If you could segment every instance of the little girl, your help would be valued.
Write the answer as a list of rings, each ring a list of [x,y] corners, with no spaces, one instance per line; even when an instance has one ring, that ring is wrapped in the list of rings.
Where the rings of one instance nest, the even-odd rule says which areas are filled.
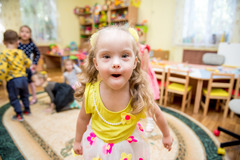
[[[144,43],[143,41],[139,41],[138,45],[139,47],[141,62],[142,62],[141,67],[148,75],[148,78],[152,92],[153,92],[154,98],[156,100],[160,98],[160,93],[158,84],[156,76],[154,71],[151,66],[150,61],[150,47],[151,46],[142,44],[143,43]],[[154,128],[154,122],[152,118],[151,117],[147,117],[147,121],[146,130],[148,132],[152,132]],[[144,36],[144,32],[140,29],[139,28],[137,29],[140,39]]]
[[[130,28],[112,26],[101,30],[92,35],[90,41],[91,45],[91,49],[86,62],[82,73],[80,77],[81,86],[75,92],[75,96],[79,98],[83,96],[83,104],[78,117],[76,129],[76,135],[73,150],[75,154],[82,154],[85,160],[99,159],[110,160],[120,160],[127,159],[129,160],[150,159],[150,153],[146,138],[144,137],[142,125],[137,121],[145,117],[146,112],[152,116],[155,120],[157,125],[163,133],[163,137],[162,141],[165,146],[170,152],[173,140],[169,132],[168,126],[162,112],[155,102],[149,89],[146,78],[146,73],[141,70],[141,62],[137,45],[138,37],[137,33],[134,29]]]
[[[48,79],[47,74],[45,71],[41,71],[41,72],[34,74],[33,77],[32,77],[35,84],[37,86],[43,87],[45,92],[49,95],[51,102],[49,108],[46,109],[47,112],[52,112],[55,108],[57,112],[65,110],[72,108],[79,108],[79,106],[75,100],[73,95],[74,93],[74,91],[70,85],[63,83],[59,83],[46,80]]]
[[[77,75],[79,73],[81,73],[81,69],[75,64],[74,63],[71,59],[68,59],[64,61],[64,65],[65,71],[63,75],[64,77],[64,83],[68,82],[68,84],[72,86],[75,90],[75,85],[76,85],[78,80]]]
[[[33,42],[31,36],[31,30],[29,26],[25,25],[24,25],[20,27],[20,31],[19,36],[20,36],[20,40],[18,48],[19,49],[23,50],[25,54],[26,54],[28,58],[32,60],[32,65],[30,68],[32,69],[26,69],[26,70],[28,77],[28,82],[30,86],[32,95],[32,99],[30,103],[30,105],[35,104],[37,101],[36,92],[36,88],[34,85],[34,84],[31,79],[32,75],[32,72],[35,72],[38,61],[40,57],[40,53],[38,49],[34,43]]]

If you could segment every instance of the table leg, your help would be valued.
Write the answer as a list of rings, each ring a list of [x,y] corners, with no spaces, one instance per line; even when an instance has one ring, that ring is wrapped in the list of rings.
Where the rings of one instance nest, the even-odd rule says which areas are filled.
[[[196,95],[195,96],[194,109],[193,113],[195,114],[198,113],[200,105],[201,97],[202,93],[203,81],[204,80],[198,79],[197,84]]]

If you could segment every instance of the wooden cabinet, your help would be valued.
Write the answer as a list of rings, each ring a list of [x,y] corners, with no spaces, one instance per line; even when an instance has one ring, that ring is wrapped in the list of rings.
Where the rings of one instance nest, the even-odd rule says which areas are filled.
[[[203,55],[206,53],[217,53],[217,51],[209,50],[184,50],[183,53],[183,58],[182,62],[186,63],[195,64],[203,64],[202,59]]]
[[[89,46],[88,41],[91,35],[103,27],[117,24],[119,25],[127,23],[131,26],[135,26],[137,22],[138,18],[138,8],[135,7],[130,5],[130,3],[126,3],[126,5],[124,4],[125,5],[114,6],[113,4],[105,5],[105,9],[99,10],[92,9],[92,12],[86,13],[81,13],[75,14],[79,17],[80,27],[80,48],[87,48],[88,50]]]
[[[169,51],[167,50],[152,50],[153,52],[153,57],[157,58],[158,59],[165,60],[169,60]]]

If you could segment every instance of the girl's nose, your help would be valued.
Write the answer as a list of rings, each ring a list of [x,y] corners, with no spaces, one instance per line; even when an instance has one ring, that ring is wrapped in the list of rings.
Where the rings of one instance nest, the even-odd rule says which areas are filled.
[[[116,68],[114,69],[120,68],[120,60],[118,58],[114,58],[113,61],[112,68]]]

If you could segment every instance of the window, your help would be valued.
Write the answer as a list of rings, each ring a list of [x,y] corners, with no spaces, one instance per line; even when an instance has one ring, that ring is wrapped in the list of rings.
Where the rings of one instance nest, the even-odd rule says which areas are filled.
[[[0,3],[0,44],[2,44],[3,38],[3,34],[5,30],[5,28],[2,21],[2,3]]]
[[[57,40],[57,10],[55,0],[20,0],[20,7],[22,23],[24,25],[28,25],[32,30],[32,36],[33,40],[40,42],[44,42],[55,41]]]
[[[179,0],[182,2],[177,2],[176,18],[175,27],[175,33],[176,37],[175,40],[175,44],[179,44],[199,46],[214,46],[218,44],[222,40],[229,42],[232,35],[233,30],[236,11],[237,6],[236,5],[236,0]],[[184,17],[179,17],[182,15]]]

